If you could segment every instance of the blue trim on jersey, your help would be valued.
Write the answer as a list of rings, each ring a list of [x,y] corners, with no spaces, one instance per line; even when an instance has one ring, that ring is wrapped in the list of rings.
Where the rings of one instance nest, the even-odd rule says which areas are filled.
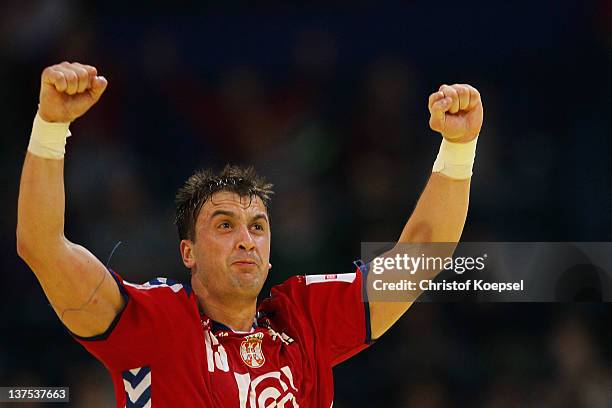
[[[124,380],[128,381],[133,388],[137,387],[144,378],[150,372],[150,368],[148,367],[143,367],[137,372],[139,373],[135,375],[128,371],[124,371],[122,374]]]
[[[139,399],[135,402],[132,403],[127,396],[127,392],[126,395],[126,408],[143,408],[151,399],[151,386],[149,386],[143,393]]]
[[[226,331],[231,333],[235,331],[230,328],[222,323],[210,319],[211,323],[211,329],[213,333],[216,333],[220,331]],[[254,330],[258,328],[258,326],[256,318],[255,318],[253,322],[252,329],[255,329]]]
[[[371,320],[369,302],[367,290],[367,279],[369,271],[369,264],[366,264],[360,259],[353,262],[354,266],[359,269],[361,273],[362,285],[362,293],[364,306],[365,324],[365,328],[366,334],[364,342],[369,345],[377,341],[372,339],[371,328]]]
[[[147,283],[151,286],[156,286],[163,285],[172,286],[178,284],[184,285],[182,283],[170,278],[164,278],[166,282],[159,280],[163,278],[158,278],[150,279]]]
[[[102,334],[90,337],[82,337],[72,333],[64,324],[64,326],[72,336],[81,341],[97,341],[106,340],[110,335],[120,320],[124,310],[126,309],[130,300],[129,294],[121,283],[117,274],[111,269],[107,268],[109,272],[115,281],[120,291],[120,293],[124,300],[124,306],[115,317],[113,321],[106,331]],[[159,277],[146,282],[152,286],[165,285],[170,286],[181,283],[172,279],[166,279],[165,283],[159,280]],[[191,294],[192,290],[190,286],[182,284],[183,288],[186,292],[188,296]]]
[[[79,336],[70,331],[64,324],[64,326],[72,336],[79,340],[84,341],[97,341],[106,340],[110,335],[120,320],[122,315],[124,311],[127,307],[129,300],[129,296],[127,292],[120,282],[118,277],[114,271],[110,269],[107,269],[115,281],[125,302],[123,307],[115,317],[111,324],[105,332],[96,336],[86,337]]]
[[[128,382],[132,390],[130,391],[134,394],[136,389],[145,379],[151,372],[150,366],[144,366],[139,368],[137,373],[133,374],[129,371],[134,371],[137,369],[134,369],[122,372],[122,377],[124,381]],[[138,398],[133,402],[130,397],[130,393],[127,389],[125,390],[126,402],[126,408],[143,408],[151,399],[151,376],[147,379],[148,385],[139,395],[131,395]],[[124,389],[126,386],[124,383]]]

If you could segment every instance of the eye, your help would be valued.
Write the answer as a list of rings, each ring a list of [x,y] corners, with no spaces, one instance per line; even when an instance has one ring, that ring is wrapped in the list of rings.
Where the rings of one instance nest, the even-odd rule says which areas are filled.
[[[264,231],[264,229],[263,225],[262,225],[258,223],[257,224],[253,224],[253,228],[259,231]]]
[[[229,222],[225,221],[226,222],[221,222],[218,226],[219,229],[229,229],[231,228],[231,224]]]

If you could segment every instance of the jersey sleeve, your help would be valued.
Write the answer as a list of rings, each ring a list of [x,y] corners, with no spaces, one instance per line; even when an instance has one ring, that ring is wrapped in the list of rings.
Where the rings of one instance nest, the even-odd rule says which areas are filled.
[[[115,271],[110,271],[119,287],[120,291],[126,302],[124,308],[116,317],[105,333],[94,337],[81,337],[71,333],[73,337],[110,370],[125,370],[151,364],[164,354],[163,350],[170,350],[181,329],[180,325],[189,313],[191,292],[189,287],[165,278],[158,278],[141,285],[124,281]]]
[[[355,273],[297,276],[289,279],[281,285],[274,287],[271,292],[272,297],[284,296],[296,306],[306,322],[310,325],[315,336],[318,349],[329,364],[333,366],[351,357],[367,347],[372,342],[371,337],[369,304],[366,293],[363,289],[363,282],[367,273],[367,267],[357,260]]]

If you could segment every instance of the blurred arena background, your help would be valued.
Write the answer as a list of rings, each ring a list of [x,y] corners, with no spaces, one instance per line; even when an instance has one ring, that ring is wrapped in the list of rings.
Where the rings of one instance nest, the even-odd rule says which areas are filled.
[[[469,82],[480,89],[485,107],[485,122],[473,178],[470,212],[463,238],[468,241],[612,241],[611,135],[612,75],[612,2],[569,0],[438,2],[424,1],[288,2],[149,2],[7,1],[0,4],[0,110],[4,129],[0,138],[0,210],[1,325],[0,330],[0,385],[70,386],[73,407],[114,407],[111,381],[104,368],[63,330],[32,273],[16,254],[14,237],[19,176],[38,97],[40,71],[46,66],[64,60],[94,64],[111,84],[98,106],[73,125],[66,161],[67,237],[90,248],[104,263],[117,241],[123,241],[110,262],[112,268],[136,283],[158,276],[189,279],[179,259],[177,234],[172,224],[174,191],[196,167],[251,162],[277,186],[272,205],[273,267],[267,288],[293,274],[351,271],[362,241],[395,241],[427,180],[440,138],[428,129],[427,96],[442,83]],[[606,304],[418,304],[371,349],[336,368],[336,407],[612,407],[612,308]]]

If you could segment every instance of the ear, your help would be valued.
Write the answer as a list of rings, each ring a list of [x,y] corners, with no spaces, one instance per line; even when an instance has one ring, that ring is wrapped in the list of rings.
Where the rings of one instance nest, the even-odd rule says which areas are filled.
[[[183,263],[188,269],[192,269],[195,264],[195,259],[193,255],[193,251],[192,249],[193,243],[189,240],[181,240],[180,245],[180,250]]]

